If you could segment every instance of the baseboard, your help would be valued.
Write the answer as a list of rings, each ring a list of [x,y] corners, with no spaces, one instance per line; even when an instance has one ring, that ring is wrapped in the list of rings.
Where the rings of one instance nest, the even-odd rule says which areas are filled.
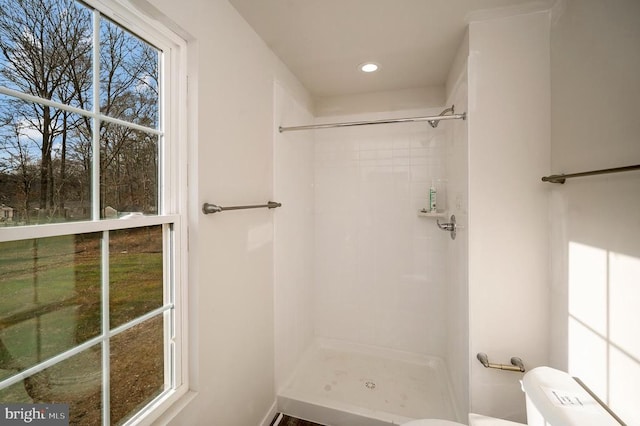
[[[274,400],[272,405],[262,420],[259,426],[270,426],[273,419],[277,413],[277,400]]]

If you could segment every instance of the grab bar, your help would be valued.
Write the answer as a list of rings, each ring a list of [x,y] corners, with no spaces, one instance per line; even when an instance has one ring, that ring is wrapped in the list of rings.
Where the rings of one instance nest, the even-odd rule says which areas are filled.
[[[277,202],[269,201],[268,200],[267,204],[257,205],[230,206],[225,207],[214,204],[208,203],[203,203],[202,210],[204,214],[211,214],[229,210],[237,210],[248,209],[263,208],[274,209],[282,206],[282,204]]]
[[[492,368],[504,370],[511,371],[525,372],[525,368],[522,360],[518,357],[512,357],[510,361],[512,365],[500,364],[493,364],[488,361],[488,356],[484,353],[478,353],[477,358],[480,362],[485,368]]]

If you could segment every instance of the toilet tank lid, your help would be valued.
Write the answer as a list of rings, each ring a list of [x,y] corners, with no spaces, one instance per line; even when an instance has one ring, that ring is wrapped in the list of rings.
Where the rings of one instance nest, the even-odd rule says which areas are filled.
[[[531,370],[524,375],[522,383],[524,392],[547,422],[555,426],[617,426],[621,424],[590,395],[575,379],[565,372],[548,367],[538,367]]]

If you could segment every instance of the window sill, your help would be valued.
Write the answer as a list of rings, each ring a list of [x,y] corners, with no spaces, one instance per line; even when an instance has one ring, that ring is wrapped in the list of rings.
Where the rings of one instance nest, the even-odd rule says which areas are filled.
[[[140,413],[140,416],[130,420],[127,424],[129,426],[140,426],[161,425],[167,424],[184,410],[195,398],[198,394],[198,392],[191,390],[185,385],[182,389],[180,388],[155,403],[145,411]]]

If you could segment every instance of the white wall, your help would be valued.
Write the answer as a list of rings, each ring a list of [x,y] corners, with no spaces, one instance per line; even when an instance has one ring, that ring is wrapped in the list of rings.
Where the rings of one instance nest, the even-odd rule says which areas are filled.
[[[469,317],[471,361],[470,386],[470,407],[473,412],[520,421],[525,419],[524,396],[520,390],[521,374],[485,368],[474,358],[479,351],[487,353],[491,362],[508,364],[512,356],[521,356],[527,368],[546,364],[548,360],[548,250],[547,189],[539,178],[549,173],[550,143],[549,17],[547,12],[473,22],[469,26],[469,85],[468,89],[469,163]]]
[[[435,130],[425,123],[405,123],[401,124],[329,129],[316,132],[316,279],[315,283],[316,317],[316,335],[325,337],[425,354],[444,356],[445,331],[442,326],[445,316],[445,254],[443,248],[447,234],[437,229],[434,218],[417,217],[417,211],[427,205],[429,185],[433,179],[444,179],[444,143],[442,126]],[[322,121],[336,122],[438,114],[440,109],[388,112],[383,114],[332,117]]]
[[[372,113],[421,109],[432,107],[441,107],[445,101],[445,86],[431,86],[427,87],[377,92],[371,92],[338,96],[317,97],[314,99],[315,113],[317,117],[344,116],[352,114]]]
[[[211,424],[247,426],[259,424],[275,402],[274,382],[273,219],[279,210],[258,209],[223,213],[207,216],[198,213],[190,228],[191,254],[199,259],[190,272],[191,373],[192,387],[198,394],[169,424]],[[204,201],[224,205],[262,203],[273,198],[274,79],[279,80],[303,104],[308,104],[305,92],[272,53],[226,0],[191,0],[188,5],[170,0],[151,0],[154,6],[194,37],[189,42],[189,98],[197,97],[197,149],[197,179],[189,184],[197,186],[198,199],[191,199],[189,207],[197,212]]]
[[[469,179],[468,164],[468,123],[465,119],[442,123],[447,132],[446,165],[448,193],[448,212],[455,215],[458,228],[455,240],[447,239],[447,285],[446,289],[447,323],[446,359],[456,404],[461,413],[467,413],[469,408],[469,303],[468,280],[468,183]],[[449,75],[448,105],[455,105],[456,111],[460,113],[468,111],[468,76],[467,72],[468,38],[465,37]]]
[[[579,377],[629,424],[640,425],[640,414],[637,403],[640,399],[640,342],[638,338],[640,295],[640,171],[568,180],[564,185],[551,185],[552,295],[551,361],[553,365]],[[569,173],[640,164],[640,120],[636,119],[640,95],[640,3],[634,0],[618,0],[611,2],[582,0],[565,2],[555,18],[551,31],[552,143],[552,172]]]
[[[275,370],[276,390],[280,389],[292,373],[296,365],[314,337],[314,295],[315,261],[314,255],[315,241],[314,198],[314,131],[276,132],[274,142],[274,189],[275,199],[282,203],[283,207],[274,218],[275,226],[274,246],[275,252],[274,308],[275,320]],[[296,101],[281,84],[275,83],[275,127],[313,124],[314,118],[305,106]]]

